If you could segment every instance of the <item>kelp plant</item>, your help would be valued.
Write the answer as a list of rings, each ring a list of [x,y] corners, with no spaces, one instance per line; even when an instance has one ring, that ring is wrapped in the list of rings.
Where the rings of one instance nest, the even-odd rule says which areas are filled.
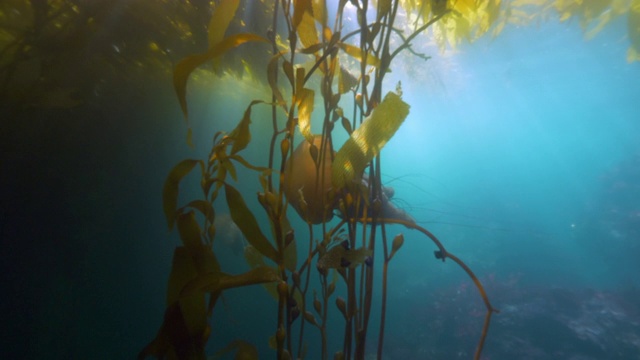
[[[277,300],[274,310],[277,314],[270,343],[279,359],[305,358],[307,341],[317,341],[322,354],[308,357],[327,359],[331,350],[335,359],[364,359],[372,315],[381,317],[377,335],[377,359],[382,357],[384,344],[388,265],[405,241],[401,234],[390,239],[385,228],[390,224],[399,224],[422,233],[436,245],[435,257],[443,261],[449,259],[461,266],[475,284],[486,306],[486,314],[475,355],[479,359],[494,309],[477,277],[430,232],[417,224],[409,215],[390,204],[388,190],[382,186],[380,152],[409,114],[409,105],[403,101],[401,87],[385,93],[383,80],[396,56],[405,50],[425,59],[410,47],[417,36],[435,24],[442,23],[440,35],[451,38],[474,37],[488,29],[498,10],[499,1],[407,1],[400,6],[400,1],[340,0],[331,23],[324,0],[274,1],[272,7],[273,25],[263,36],[249,33],[225,34],[237,11],[239,0],[223,0],[216,7],[209,26],[209,48],[207,52],[190,56],[179,62],[174,70],[174,84],[184,114],[187,119],[186,83],[191,73],[198,67],[245,43],[253,42],[269,44],[273,54],[266,68],[271,98],[251,101],[236,127],[229,133],[216,132],[210,153],[205,160],[185,159],[171,170],[163,190],[164,211],[170,229],[177,227],[182,244],[175,249],[167,294],[167,306],[161,327],[154,340],[141,351],[139,358],[205,359],[205,347],[211,332],[209,321],[217,301],[226,289],[263,284]],[[213,249],[216,234],[214,205],[222,191],[230,216],[246,238],[245,258],[252,270],[234,276],[222,270]],[[252,165],[242,154],[251,142],[251,111],[253,106],[270,106],[272,129],[267,164]],[[260,180],[258,200],[269,221],[271,237],[266,236],[253,214],[259,209],[250,209],[235,186],[237,166],[245,167]],[[181,180],[196,167],[200,170],[203,197],[178,207],[178,190]],[[328,344],[327,323],[330,312],[337,309],[344,321],[343,344]],[[415,26],[408,36],[394,26],[400,11],[417,14]],[[226,349],[236,349],[236,358],[258,358],[256,347],[243,340],[237,340]],[[343,34],[346,7],[354,8],[357,15],[357,30]],[[379,280],[381,284],[380,312],[372,310],[373,288]],[[299,221],[298,216],[306,223],[307,234],[294,233],[291,221]],[[346,132],[348,139],[334,152],[337,132]],[[320,337],[310,340],[307,325],[319,329]],[[374,277],[374,260],[377,256],[382,267],[381,275]],[[346,294],[334,294],[338,281],[344,282]],[[320,278],[317,290],[311,290],[311,274]],[[298,65],[312,58],[312,67]],[[301,144],[294,148],[298,134],[302,135]],[[306,253],[298,252],[306,242],[308,247]],[[349,119],[345,109],[352,109]],[[187,141],[191,143],[190,128]]]

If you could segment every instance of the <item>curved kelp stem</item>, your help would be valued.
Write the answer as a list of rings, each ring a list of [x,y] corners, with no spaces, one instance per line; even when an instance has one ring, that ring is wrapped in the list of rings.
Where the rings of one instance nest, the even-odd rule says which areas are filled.
[[[439,250],[434,252],[436,259],[440,259],[444,262],[446,258],[449,258],[461,267],[473,281],[484,303],[487,310],[484,321],[480,339],[475,352],[474,359],[479,359],[482,351],[487,334],[492,314],[501,312],[499,310],[494,308],[491,304],[484,288],[481,282],[469,267],[460,259],[458,257],[447,251],[439,239],[432,233],[428,230],[414,223],[401,219],[382,218],[384,219],[378,219],[382,222],[390,224],[399,224],[411,229],[416,230],[422,233],[432,240]],[[370,221],[370,218],[361,218],[357,220],[363,222]],[[380,357],[380,352],[378,356]]]
[[[458,258],[451,253],[447,253],[447,257],[451,258],[455,262],[464,269],[467,274],[471,277],[479,291],[487,309],[480,339],[475,352],[474,359],[479,359],[483,348],[485,339],[487,335],[491,317],[493,313],[499,313],[499,310],[494,308],[490,303],[485,291],[480,281],[466,264],[465,264]]]

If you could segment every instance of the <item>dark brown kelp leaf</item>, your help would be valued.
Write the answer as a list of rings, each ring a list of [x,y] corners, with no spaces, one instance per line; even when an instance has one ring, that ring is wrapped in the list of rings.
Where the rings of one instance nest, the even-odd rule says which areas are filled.
[[[313,11],[312,4],[312,0],[298,0],[294,2],[294,12],[292,22],[293,28],[296,29],[302,20],[305,12],[309,12]]]
[[[192,210],[178,215],[176,220],[179,233],[181,239],[184,245],[189,251],[192,254],[200,250],[202,244],[201,237],[201,230],[199,225],[195,218],[195,214]]]
[[[205,298],[204,294],[197,294],[186,297],[180,297],[183,288],[197,277],[197,271],[193,259],[186,247],[177,247],[174,252],[173,261],[167,289],[167,307],[162,325],[155,339],[139,353],[138,359],[143,359],[149,356],[154,356],[158,358],[166,358],[167,354],[174,353],[179,358],[195,359],[204,357],[204,347],[208,338],[209,330],[207,323]]]
[[[377,3],[378,8],[377,15],[377,19],[378,21],[383,17],[388,14],[391,8],[391,0],[379,0]]]
[[[214,253],[211,246],[206,244],[201,244],[199,250],[192,255],[198,272],[200,274],[212,272],[221,272],[220,266]]]
[[[263,255],[258,252],[253,246],[247,245],[244,249],[244,254],[245,260],[250,267],[254,268],[266,266],[264,260]],[[276,284],[271,282],[267,283],[263,283],[262,285],[265,289],[271,296],[274,300],[278,301],[279,298],[276,287]]]
[[[296,94],[297,94],[302,91],[305,83],[305,76],[306,72],[305,68],[301,67],[299,67],[295,69],[295,90]],[[298,99],[300,98],[298,95]]]
[[[170,172],[165,182],[163,189],[163,208],[168,225],[169,230],[172,230],[174,225],[179,191],[179,184],[183,177],[186,176],[199,162],[203,167],[203,164],[200,160],[186,159],[177,164]]]
[[[206,343],[207,329],[207,311],[206,300],[204,294],[195,294],[192,296],[181,298],[179,302],[180,309],[190,338],[188,341],[197,347],[204,347],[204,343]],[[200,349],[195,353],[201,353]],[[184,343],[186,341],[180,341],[180,343]],[[178,336],[184,336],[182,333]]]
[[[323,43],[317,43],[306,48],[300,49],[299,52],[303,54],[308,54],[308,55],[317,53],[319,51],[325,47],[325,44]]]
[[[186,247],[181,246],[174,249],[171,272],[169,278],[167,290],[167,304],[172,304],[177,302],[184,287],[190,282],[197,277],[198,273],[195,263],[192,257]]]
[[[183,313],[183,309],[180,303],[176,302],[167,307],[165,311],[163,322],[154,340],[145,347],[138,355],[139,360],[147,358],[152,356],[158,359],[166,359],[168,354],[175,354],[170,358],[187,359],[205,359],[204,349],[209,331],[208,325],[206,325],[206,317],[202,317],[204,325],[200,333],[192,334],[197,330],[190,327]]]
[[[338,93],[343,94],[358,86],[358,82],[357,78],[353,75],[348,70],[341,66],[340,65],[340,70],[338,74]]]
[[[211,202],[204,200],[194,200],[190,202],[184,207],[190,207],[197,210],[211,223],[213,223],[215,213]]]
[[[277,254],[275,249],[262,232],[254,216],[246,205],[240,193],[233,187],[225,183],[225,194],[230,213],[231,218],[241,231],[249,243],[257,249],[262,254],[277,263]]]
[[[236,275],[231,275],[220,272],[213,272],[199,275],[185,286],[180,294],[181,298],[193,296],[200,292],[205,293],[215,292],[232,288],[278,281],[279,279],[277,272],[274,268],[267,266],[259,266],[244,273]]]
[[[216,227],[214,223],[211,223],[207,229],[207,234],[210,240],[211,241],[213,242],[215,238],[216,232]]]
[[[260,266],[238,275],[225,275],[220,278],[220,285],[221,289],[227,289],[251,285],[274,282],[280,280],[276,269],[269,266]]]

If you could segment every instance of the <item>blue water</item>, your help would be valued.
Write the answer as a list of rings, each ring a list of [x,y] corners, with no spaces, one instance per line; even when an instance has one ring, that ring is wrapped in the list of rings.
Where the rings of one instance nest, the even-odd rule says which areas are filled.
[[[492,359],[526,358],[537,359],[570,358],[639,358],[638,335],[618,346],[625,350],[613,354],[611,338],[625,339],[638,332],[638,307],[627,308],[625,316],[634,317],[631,328],[601,326],[602,319],[586,319],[589,315],[564,313],[592,302],[595,295],[581,293],[584,289],[613,291],[611,303],[637,304],[638,294],[623,293],[625,289],[637,289],[640,251],[640,112],[636,104],[640,88],[640,65],[626,63],[625,22],[619,22],[590,41],[585,41],[577,24],[550,22],[539,27],[509,28],[500,36],[460,49],[460,53],[433,61],[435,81],[415,83],[402,79],[405,99],[412,105],[411,114],[383,155],[384,170],[394,182],[397,197],[454,251],[496,288],[489,294],[496,307],[514,310],[527,319],[540,319],[540,330],[534,326],[512,327],[513,312],[495,316],[485,357]],[[428,256],[432,245],[416,234],[408,235],[413,250],[400,253],[392,273],[394,285],[408,292],[396,304],[416,303],[416,298],[435,290],[429,281],[463,284],[458,269],[445,269]],[[553,302],[552,291],[576,292],[565,308]],[[548,302],[535,311],[511,303],[531,301],[536,295]],[[397,313],[404,320],[391,323],[400,329],[420,327],[413,317]],[[421,346],[416,342],[403,337],[396,345],[409,355]],[[584,313],[602,313],[607,320],[616,323],[614,311],[595,306]],[[603,343],[594,345],[587,335],[591,330]],[[561,342],[552,331],[565,329]],[[471,347],[467,347],[459,358],[468,358]],[[463,305],[445,307],[456,313]],[[585,328],[570,330],[563,323]],[[458,332],[466,321],[458,319]],[[497,283],[510,284],[502,289]]]
[[[494,315],[484,353],[486,359],[640,359],[640,261],[640,109],[640,63],[626,64],[626,23],[618,20],[589,42],[585,40],[577,23],[550,21],[537,27],[508,27],[495,39],[486,38],[441,55],[434,46],[423,45],[433,59],[427,62],[401,57],[386,80],[388,90],[401,80],[404,100],[411,105],[410,115],[382,153],[383,182],[395,189],[394,201],[442,240],[448,250],[464,260],[485,284],[492,303],[502,312]],[[78,132],[68,135],[59,126],[38,130],[39,122],[26,123],[20,135],[37,138],[35,155],[11,155],[3,164],[3,273],[8,277],[1,310],[6,319],[2,335],[9,358],[132,358],[154,336],[162,321],[166,283],[177,235],[166,231],[160,196],[165,175],[182,158],[205,156],[215,131],[230,130],[245,110],[248,95],[264,96],[258,86],[221,79],[206,93],[191,92],[195,150],[188,149],[184,142],[186,131],[169,84],[160,91],[161,97],[122,104],[104,114],[99,126],[73,123]],[[434,244],[416,232],[390,225],[388,234],[404,233],[406,243],[391,263],[385,354],[390,359],[471,359],[482,324],[484,306],[464,272],[449,261],[444,264],[433,257]],[[275,303],[259,286],[227,292],[215,311],[210,354],[241,337],[257,345],[264,359],[274,356],[266,344],[275,324]],[[267,106],[254,108],[254,150],[269,142],[259,131],[269,127]],[[246,269],[241,257],[218,243],[223,268],[235,271]],[[261,209],[254,198],[258,183],[244,180],[239,185],[252,209]],[[338,344],[343,328],[334,318],[329,331],[330,343]],[[197,179],[191,177],[192,187],[184,186],[183,200],[198,196]],[[370,353],[375,353],[376,318],[371,327]],[[260,162],[266,154],[254,151],[247,156]],[[309,354],[317,354],[318,345],[310,342]],[[298,233],[305,234],[303,225],[297,222]]]

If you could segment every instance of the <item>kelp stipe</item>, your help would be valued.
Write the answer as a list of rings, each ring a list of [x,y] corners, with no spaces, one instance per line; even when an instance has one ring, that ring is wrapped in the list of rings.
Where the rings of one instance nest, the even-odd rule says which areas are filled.
[[[491,305],[479,280],[462,261],[449,252],[435,236],[406,217],[386,217],[380,153],[409,114],[410,105],[403,101],[400,83],[394,91],[383,92],[383,80],[396,56],[403,50],[412,51],[411,43],[419,34],[440,21],[450,21],[450,28],[479,33],[487,30],[487,8],[477,6],[463,7],[444,1],[404,4],[408,11],[419,10],[419,25],[406,37],[394,26],[401,1],[339,1],[331,26],[324,0],[278,1],[273,3],[272,27],[262,35],[243,33],[224,36],[240,4],[239,0],[225,0],[216,7],[210,25],[208,51],[181,60],[174,70],[174,86],[184,114],[188,120],[186,85],[191,72],[199,66],[249,42],[270,44],[272,55],[266,64],[267,82],[271,91],[271,99],[251,100],[235,129],[228,133],[216,133],[211,151],[205,160],[188,159],[177,164],[167,178],[163,192],[164,211],[170,229],[177,226],[182,244],[175,251],[168,287],[167,304],[164,321],[155,339],[139,354],[139,358],[154,356],[159,358],[204,359],[206,344],[211,332],[209,321],[217,300],[225,289],[262,284],[276,300],[274,311],[277,315],[270,341],[278,359],[315,358],[364,359],[366,344],[369,339],[371,316],[380,316],[380,326],[377,330],[377,358],[383,354],[388,285],[387,275],[389,263],[405,243],[401,233],[389,241],[385,225],[400,224],[419,231],[434,242],[437,248],[436,259],[452,259],[471,277],[485,303],[487,311],[475,358],[480,357],[492,313],[497,312]],[[245,258],[251,270],[241,274],[228,274],[220,267],[212,246],[216,234],[214,205],[222,189],[231,218],[246,238]],[[251,143],[251,111],[253,106],[271,106],[271,129],[267,165],[250,164],[242,154]],[[248,168],[260,181],[258,200],[269,221],[271,231],[266,235],[242,195],[232,183],[239,181],[236,166]],[[203,197],[178,207],[178,190],[181,180],[196,168],[200,171]],[[382,258],[381,309],[373,309],[374,256]],[[327,325],[330,315],[344,318],[343,341],[339,344],[329,343]],[[257,357],[256,347],[239,338],[220,352],[236,351],[236,356]],[[343,35],[345,6],[351,6],[357,14],[358,29]],[[307,234],[294,233],[290,220],[306,222]],[[334,135],[344,130],[349,139],[336,150]],[[321,354],[306,354],[306,343],[317,340]],[[454,32],[446,35],[450,42],[470,34]],[[311,273],[319,275],[320,285],[312,289]],[[338,281],[344,282],[346,293],[335,294]],[[295,148],[297,132],[302,135],[302,142]],[[306,59],[312,59],[313,66],[300,66]],[[298,252],[307,242],[307,254]],[[346,108],[354,110],[348,118]],[[337,213],[340,219],[329,222]],[[392,39],[399,45],[392,49]]]

